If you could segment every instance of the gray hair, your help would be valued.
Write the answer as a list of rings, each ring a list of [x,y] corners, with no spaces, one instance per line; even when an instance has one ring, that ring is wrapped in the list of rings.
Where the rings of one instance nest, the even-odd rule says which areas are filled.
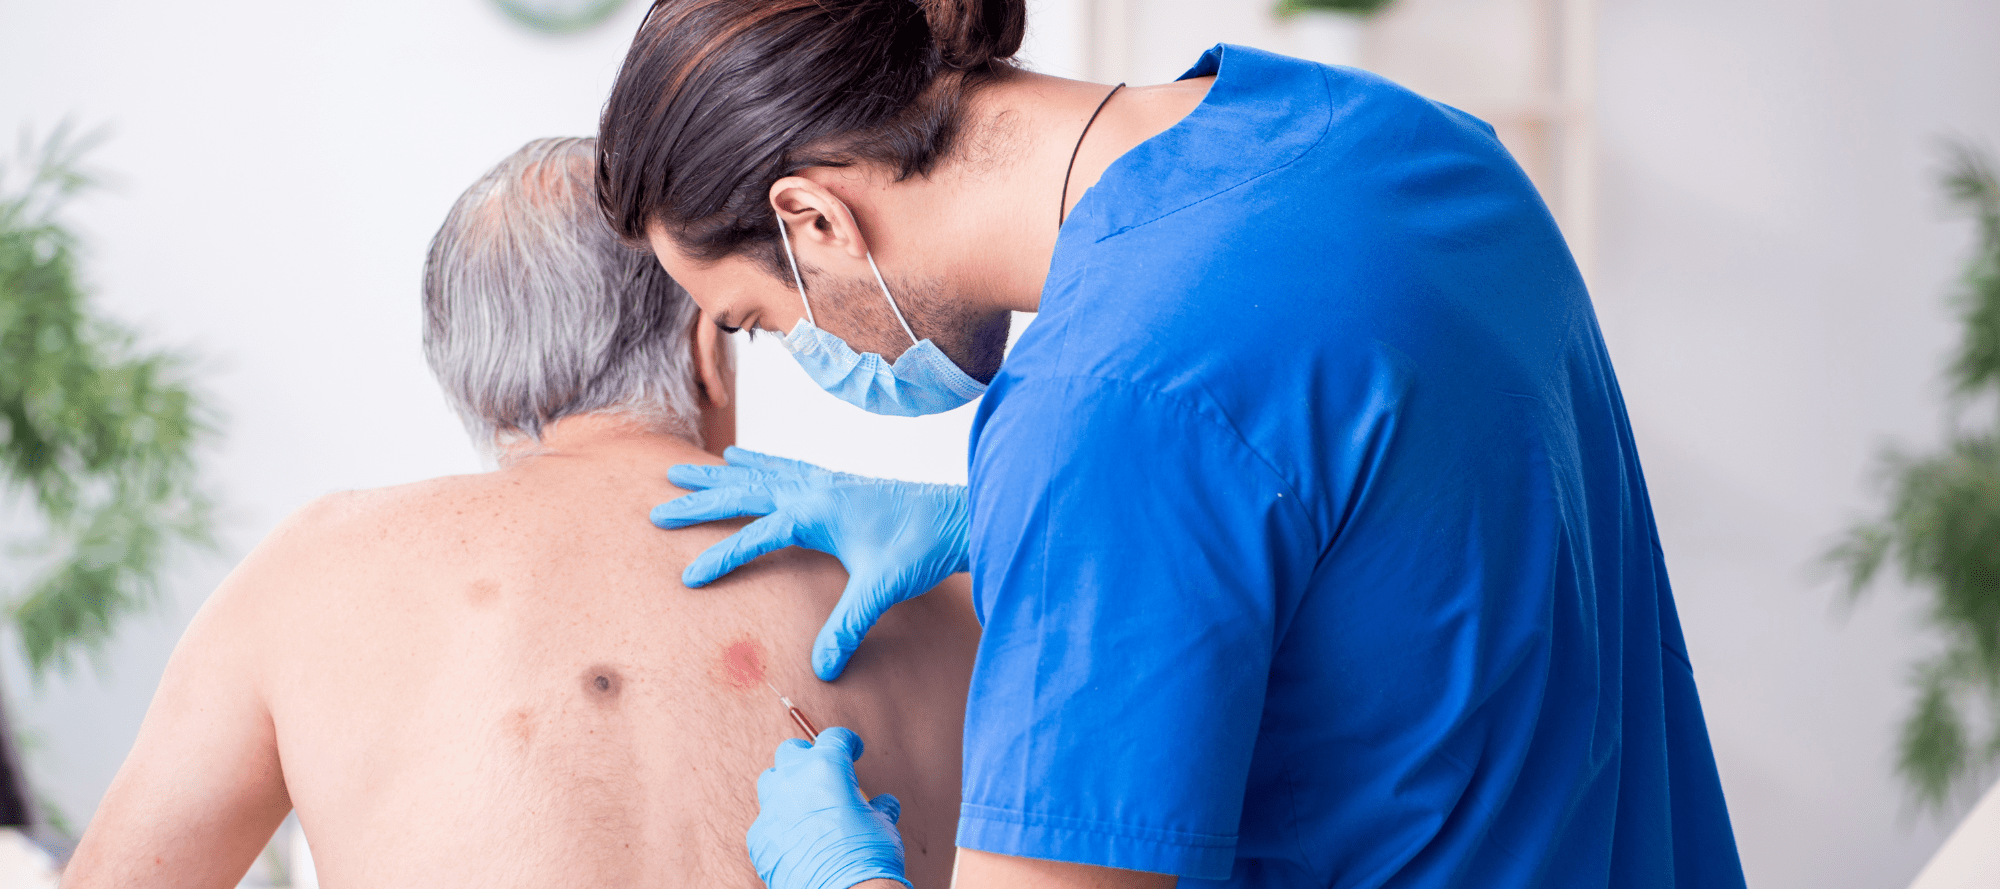
[[[648,253],[627,246],[613,233],[595,197],[595,139],[569,138],[531,141],[482,177],[458,199],[431,244],[424,272],[424,349],[427,362],[476,445],[489,454],[520,438],[539,440],[544,427],[566,416],[607,412],[629,416],[661,430],[698,441],[696,383],[688,336],[698,308]]]

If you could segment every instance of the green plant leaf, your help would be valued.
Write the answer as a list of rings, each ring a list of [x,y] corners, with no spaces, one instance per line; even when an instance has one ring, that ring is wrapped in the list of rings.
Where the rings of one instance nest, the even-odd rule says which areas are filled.
[[[1917,705],[1901,730],[1897,769],[1918,802],[1934,808],[1942,807],[1948,800],[1954,780],[1967,766],[1970,745],[1961,713],[1953,699],[1952,684],[1935,664],[1919,673]]]
[[[98,650],[121,619],[149,604],[157,594],[159,573],[177,545],[211,546],[211,503],[197,485],[195,453],[214,432],[217,420],[193,388],[184,356],[142,347],[133,331],[92,311],[79,268],[79,241],[59,219],[63,206],[97,180],[81,166],[84,155],[103,138],[101,133],[78,135],[66,124],[39,143],[25,136],[19,164],[0,165],[0,367],[0,487],[26,495],[40,516],[43,534],[16,547],[45,569],[22,590],[0,591],[37,679],[50,669],[68,669],[75,653]]]
[[[1961,277],[1961,289],[1957,300],[1963,316],[1964,335],[1950,370],[1957,393],[1970,396],[1990,387],[2000,387],[2000,186],[1989,158],[1966,144],[1950,144],[1947,149],[1951,160],[1944,178],[1946,191],[1954,204],[1977,220],[1979,235],[1976,251]]]

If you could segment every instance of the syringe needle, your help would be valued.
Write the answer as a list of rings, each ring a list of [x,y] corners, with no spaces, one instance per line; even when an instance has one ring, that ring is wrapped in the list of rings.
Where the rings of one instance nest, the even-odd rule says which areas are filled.
[[[769,681],[765,680],[767,685],[777,696],[787,709],[788,713],[795,723],[805,734],[805,739],[810,743],[815,741],[819,732],[811,722],[788,697],[781,692]]]
[[[771,683],[765,679],[767,685],[788,708],[794,706],[790,700]]]

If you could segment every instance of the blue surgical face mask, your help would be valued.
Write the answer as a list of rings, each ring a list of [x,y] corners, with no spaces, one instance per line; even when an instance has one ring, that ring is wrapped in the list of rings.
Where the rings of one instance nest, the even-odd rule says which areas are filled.
[[[892,363],[875,353],[857,353],[841,339],[816,326],[783,220],[779,219],[779,227],[796,286],[805,305],[805,315],[781,341],[806,372],[822,388],[849,403],[872,413],[907,417],[938,413],[958,407],[979,396],[987,387],[965,373],[928,339],[918,341],[902,316],[869,252],[868,262],[900,325],[914,344]]]

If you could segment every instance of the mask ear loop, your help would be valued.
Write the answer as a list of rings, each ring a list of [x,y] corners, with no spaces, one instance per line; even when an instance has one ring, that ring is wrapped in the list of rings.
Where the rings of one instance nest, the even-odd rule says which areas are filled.
[[[901,312],[889,290],[872,256],[872,251],[868,251],[867,257],[871,270],[889,303],[896,318],[912,341],[913,346],[919,342]]]
[[[794,252],[789,241],[788,230],[782,217],[777,214],[774,207],[774,213],[784,246],[792,274],[805,311],[806,321],[817,327],[809,302],[806,298],[805,291]]]

